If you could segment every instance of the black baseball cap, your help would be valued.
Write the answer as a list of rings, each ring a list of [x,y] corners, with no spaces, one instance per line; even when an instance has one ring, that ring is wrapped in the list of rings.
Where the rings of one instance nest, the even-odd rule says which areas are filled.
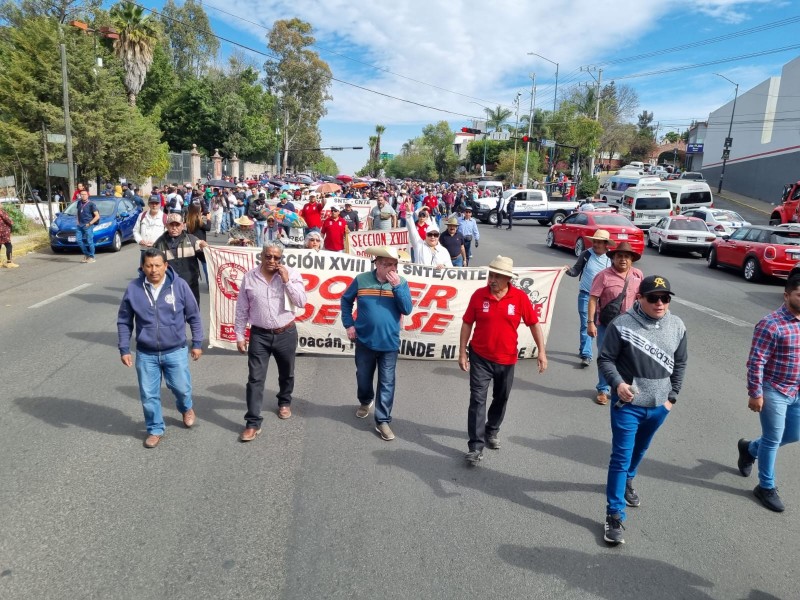
[[[642,281],[639,288],[639,294],[644,295],[654,293],[666,293],[672,295],[675,293],[671,291],[670,283],[665,277],[656,275],[645,277]]]

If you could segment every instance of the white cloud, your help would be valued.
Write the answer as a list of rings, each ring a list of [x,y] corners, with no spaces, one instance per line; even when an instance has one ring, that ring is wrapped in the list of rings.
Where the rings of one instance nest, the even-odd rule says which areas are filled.
[[[748,15],[745,11],[746,8],[751,8],[757,5],[774,5],[774,0],[696,0],[686,3],[686,9],[693,10],[720,20],[725,23],[738,24],[748,19]]]

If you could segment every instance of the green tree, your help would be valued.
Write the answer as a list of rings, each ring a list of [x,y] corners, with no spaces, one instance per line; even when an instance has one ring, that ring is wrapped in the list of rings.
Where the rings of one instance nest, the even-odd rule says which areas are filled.
[[[153,55],[153,60],[144,83],[137,97],[137,106],[144,115],[152,115],[155,122],[160,122],[161,111],[179,91],[178,78],[168,54],[167,50],[163,44],[155,44]]]
[[[388,177],[403,178],[411,178],[429,181],[433,180],[437,178],[437,174],[433,159],[427,151],[427,149],[422,150],[418,147],[405,154],[401,154],[397,155],[386,164],[385,171]]]
[[[503,126],[513,114],[513,111],[498,105],[495,110],[487,107],[483,107],[486,114],[486,127],[490,129],[493,128],[496,132],[501,130]]]
[[[97,50],[105,60],[106,68],[95,69],[94,39],[75,30],[66,29],[64,35],[69,77],[74,157],[82,176],[111,178],[125,176],[135,181],[150,175],[161,175],[167,146],[161,143],[161,133],[155,125],[135,108],[128,105],[122,79],[122,67],[112,54],[105,54],[101,45]],[[43,124],[50,132],[64,132],[64,125],[61,92],[61,78],[58,24],[53,18],[23,18],[7,29],[0,38],[0,161],[13,162],[18,156],[21,163],[30,169],[28,174],[35,185],[41,185],[44,171],[41,134]],[[50,160],[64,160],[64,146],[50,145]],[[92,74],[81,78],[80,73]]]
[[[69,20],[81,18],[85,19],[102,5],[102,0],[22,0],[18,2],[11,0],[6,0],[0,3],[0,20],[6,20],[10,22],[17,22],[23,19],[33,17],[45,17],[54,19],[61,24],[66,24]]]
[[[204,73],[216,57],[219,47],[219,41],[215,36],[206,13],[201,3],[194,0],[186,0],[180,7],[172,0],[167,0],[161,12],[160,18],[174,68],[177,73],[183,77],[189,75],[197,77]]]
[[[453,146],[455,135],[451,130],[449,124],[445,121],[440,121],[439,123],[426,125],[423,129],[422,142],[430,152],[430,155],[433,160],[436,172],[440,178],[444,180],[452,178],[458,165],[458,158],[455,153]]]
[[[327,175],[331,176],[336,175],[339,171],[337,164],[332,157],[325,155],[312,165],[312,170],[319,175]]]
[[[154,49],[159,40],[159,32],[149,14],[145,14],[145,9],[130,2],[121,2],[112,7],[110,13],[111,19],[119,34],[119,39],[115,40],[113,44],[115,53],[122,63],[124,71],[124,82],[128,95],[128,101],[131,106],[136,106],[136,97],[143,85],[149,68],[153,61],[153,55]]]
[[[676,132],[672,131],[671,131],[667,133],[666,133],[664,137],[669,143],[677,143],[681,138],[680,134]]]
[[[386,127],[382,125],[376,125],[375,129],[376,133],[376,142],[374,150],[373,162],[377,165],[380,161],[381,149],[381,138],[386,129]],[[373,176],[378,176],[377,170]]]
[[[649,135],[651,138],[654,137],[655,129],[652,124],[654,116],[653,112],[648,112],[647,110],[643,110],[641,114],[639,114],[637,118],[638,120],[637,126],[640,134],[645,135]]]
[[[325,102],[332,99],[329,93],[332,75],[329,66],[310,48],[315,42],[310,24],[295,18],[290,20],[277,20],[268,34],[268,47],[275,58],[270,58],[264,65],[267,87],[271,93],[277,97],[276,110],[284,156],[283,163],[287,164],[289,152],[295,146],[300,132],[309,129],[318,129],[318,122],[326,113]]]

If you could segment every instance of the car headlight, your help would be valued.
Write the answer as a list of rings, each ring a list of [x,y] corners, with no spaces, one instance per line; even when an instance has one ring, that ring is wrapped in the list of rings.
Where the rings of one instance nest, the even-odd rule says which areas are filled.
[[[108,222],[100,224],[99,223],[96,227],[95,225],[94,231],[102,231],[107,229],[113,226],[113,222]]]

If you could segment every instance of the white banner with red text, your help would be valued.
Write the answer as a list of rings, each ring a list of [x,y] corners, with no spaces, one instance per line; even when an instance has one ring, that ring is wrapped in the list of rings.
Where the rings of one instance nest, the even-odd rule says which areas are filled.
[[[400,275],[408,281],[413,303],[412,314],[401,319],[400,357],[429,360],[457,360],[462,317],[475,290],[486,285],[488,270],[484,267],[437,269],[424,265],[401,263],[398,269]],[[303,278],[307,294],[307,305],[298,309],[296,317],[298,332],[298,353],[354,355],[354,344],[348,339],[341,320],[340,298],[357,274],[371,270],[369,258],[341,253],[286,248],[284,252],[284,261],[287,266],[298,270]],[[260,250],[253,248],[208,246],[204,251],[208,265],[210,284],[210,315],[209,346],[236,350],[236,337],[234,331],[236,301],[244,273],[259,265]],[[553,316],[556,296],[563,272],[563,268],[522,268],[514,270],[517,277],[514,284],[527,293],[538,315],[546,341]],[[520,324],[518,345],[520,358],[533,358],[536,350],[529,328]]]

